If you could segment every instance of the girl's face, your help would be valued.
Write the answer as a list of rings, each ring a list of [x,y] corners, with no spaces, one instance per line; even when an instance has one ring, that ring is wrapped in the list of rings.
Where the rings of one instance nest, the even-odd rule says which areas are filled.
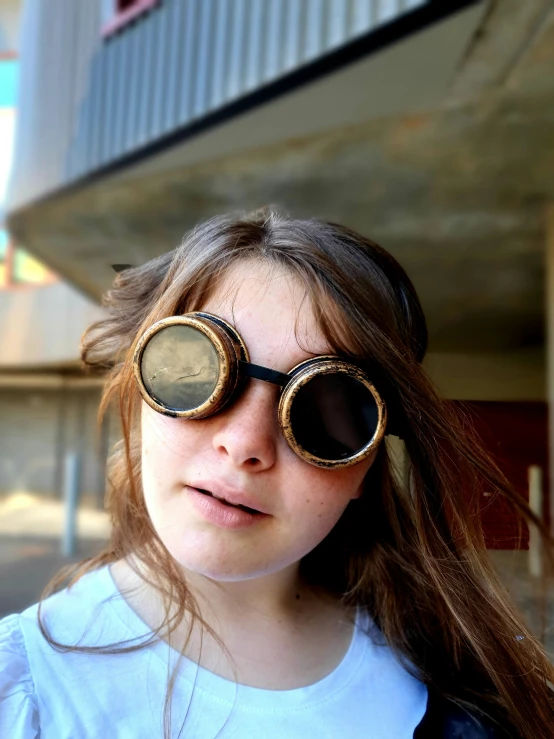
[[[287,444],[277,423],[278,386],[253,379],[235,403],[203,421],[164,417],[142,402],[142,479],[146,505],[154,527],[172,556],[187,570],[221,581],[241,580],[274,573],[296,563],[320,543],[336,524],[349,502],[361,495],[363,481],[375,455],[351,467],[331,471],[310,465],[295,454]],[[331,352],[317,325],[310,304],[298,279],[254,261],[232,267],[202,309],[225,319],[237,329],[249,350],[251,362],[286,373],[301,360]],[[214,501],[199,488],[263,512],[245,517],[240,510]]]

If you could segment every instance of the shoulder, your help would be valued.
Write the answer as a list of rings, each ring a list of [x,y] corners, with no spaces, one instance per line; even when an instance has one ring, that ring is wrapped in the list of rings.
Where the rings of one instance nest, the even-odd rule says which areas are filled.
[[[85,573],[73,584],[55,593],[42,601],[41,607],[45,612],[52,614],[61,607],[71,610],[79,611],[85,606],[90,606],[101,601],[107,594],[113,592],[113,587],[107,566],[102,567]],[[38,603],[23,611],[22,616],[36,612],[39,604]]]
[[[34,739],[39,736],[66,737],[104,736],[110,734],[110,729],[128,721],[131,714],[141,736],[140,725],[150,720],[152,694],[156,693],[156,704],[162,704],[166,673],[163,648],[160,655],[142,648],[150,634],[127,605],[111,576],[110,570],[106,567],[84,575],[73,585],[43,601],[39,610],[38,604],[1,622],[0,637],[0,739]],[[148,736],[156,735],[155,731],[145,730]],[[133,651],[125,651],[129,647],[138,647]]]
[[[38,710],[33,681],[19,615],[13,615],[0,620],[0,737],[16,737],[20,739],[33,739],[38,736]]]
[[[73,585],[28,608],[19,615],[4,619],[1,638],[3,659],[17,660],[21,676],[23,670],[39,695],[43,685],[48,683],[50,675],[69,659],[68,651],[60,647],[81,645],[95,646],[110,638],[117,629],[117,619],[111,618],[112,612],[107,612],[104,608],[114,594],[114,586],[106,567],[85,574]],[[46,639],[43,630],[49,635]]]
[[[444,698],[433,691],[429,691],[427,707],[425,714],[414,732],[413,739],[520,739],[509,726],[499,726],[466,710],[453,702]]]
[[[413,685],[417,685],[425,691],[425,698],[418,717],[419,722],[414,730],[413,739],[522,739],[507,723],[499,725],[475,713],[470,712],[452,701],[445,698],[437,691],[427,687],[415,677],[417,671],[404,657],[401,661],[394,657],[382,634],[365,609],[358,612],[357,622],[371,638],[372,643],[386,647],[382,654],[386,659],[398,662],[397,674],[403,674],[404,681],[411,680]]]
[[[121,641],[140,638],[130,632],[130,627],[125,619],[128,608],[112,577],[108,565],[83,575],[73,584],[25,610],[20,617],[20,628],[26,645],[32,672],[35,678],[35,686],[39,689],[38,680],[47,668],[49,672],[56,666],[67,665],[73,660],[72,653],[76,647],[81,655],[102,649]]]
[[[67,708],[69,697],[84,696],[83,685],[89,690],[97,675],[107,681],[114,664],[106,662],[103,671],[96,670],[95,654],[89,654],[90,649],[74,649],[74,647],[101,648],[129,637],[128,629],[118,615],[122,608],[111,601],[117,601],[119,595],[108,569],[104,567],[84,575],[73,585],[44,600],[41,604],[35,604],[20,614],[7,617],[0,621],[0,738],[36,739],[43,728],[39,719],[39,710],[51,722],[56,715],[59,725],[63,725],[63,713]],[[49,639],[44,636],[41,626],[45,629]]]

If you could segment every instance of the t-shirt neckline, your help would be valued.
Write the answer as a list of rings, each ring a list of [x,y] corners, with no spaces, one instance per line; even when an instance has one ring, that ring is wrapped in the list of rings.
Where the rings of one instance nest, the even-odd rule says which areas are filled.
[[[250,711],[274,711],[308,710],[316,704],[330,699],[348,687],[363,663],[370,641],[370,631],[374,628],[367,614],[358,608],[352,637],[348,649],[339,664],[327,675],[315,683],[302,687],[286,690],[271,690],[235,683],[210,671],[187,658],[183,658],[179,667],[179,678],[194,685],[194,689],[208,694],[217,701]],[[108,601],[118,619],[132,636],[131,640],[146,640],[153,632],[134,610],[119,590],[108,564],[98,571],[104,590],[109,597]],[[168,666],[172,669],[179,658],[178,652],[166,642],[160,639],[147,648],[163,665],[163,670],[166,675]]]

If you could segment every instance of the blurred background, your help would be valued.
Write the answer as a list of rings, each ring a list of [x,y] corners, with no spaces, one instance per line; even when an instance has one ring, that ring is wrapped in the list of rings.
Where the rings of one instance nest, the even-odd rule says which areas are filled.
[[[47,579],[62,564],[98,551],[109,532],[103,505],[107,453],[118,433],[114,423],[95,423],[102,381],[83,375],[78,362],[79,336],[101,314],[100,299],[114,277],[113,265],[138,265],[176,246],[189,227],[218,212],[275,204],[300,217],[325,217],[359,230],[392,251],[413,279],[430,323],[430,350],[424,364],[444,395],[467,405],[493,457],[547,525],[554,520],[549,467],[549,400],[554,394],[554,131],[554,4],[549,0],[65,0],[0,0],[0,616],[34,603]],[[482,512],[488,546],[501,575],[533,627],[554,647],[552,602],[545,621],[540,618],[542,560],[535,534],[519,530],[513,514],[484,490]],[[402,446],[395,449],[402,466]]]

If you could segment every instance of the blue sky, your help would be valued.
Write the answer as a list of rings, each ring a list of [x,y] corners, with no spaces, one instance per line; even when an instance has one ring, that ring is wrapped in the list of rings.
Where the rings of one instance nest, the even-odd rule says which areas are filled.
[[[4,60],[0,62],[0,108],[12,108],[16,106],[17,84],[17,80],[19,64],[18,60]]]

